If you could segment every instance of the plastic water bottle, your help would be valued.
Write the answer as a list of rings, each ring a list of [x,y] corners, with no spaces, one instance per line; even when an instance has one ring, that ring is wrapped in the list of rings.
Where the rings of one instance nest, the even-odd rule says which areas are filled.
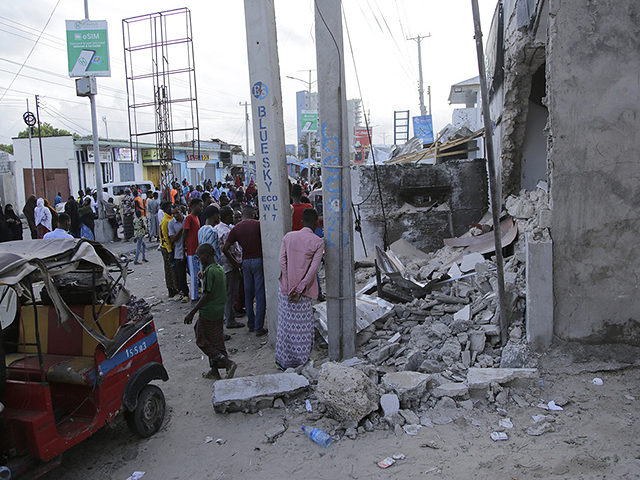
[[[303,426],[302,425],[302,429],[307,436],[316,443],[324,447],[328,447],[332,441],[331,436],[326,433],[318,428],[314,428]]]

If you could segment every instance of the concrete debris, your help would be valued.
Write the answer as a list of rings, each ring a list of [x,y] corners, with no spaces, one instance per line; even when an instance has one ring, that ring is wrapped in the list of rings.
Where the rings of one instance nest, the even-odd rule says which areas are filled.
[[[385,390],[395,392],[398,396],[401,406],[414,401],[418,402],[426,391],[431,375],[408,371],[401,372],[392,372],[385,375],[382,379],[382,386]]]
[[[437,398],[447,397],[456,398],[466,397],[469,392],[469,388],[463,383],[447,383],[437,387],[432,391],[432,395]]]
[[[254,412],[259,410],[258,402],[268,397],[272,397],[271,404],[273,404],[273,398],[278,397],[294,395],[309,386],[309,381],[303,376],[293,373],[284,373],[280,374],[259,375],[220,380],[214,383],[212,399],[214,410],[219,413],[239,411]]]
[[[361,371],[352,367],[347,367],[336,363],[328,362],[322,366],[316,392],[319,400],[326,408],[329,416],[340,421],[351,420],[358,422],[372,412],[378,409],[380,399],[376,385]]]
[[[470,390],[474,390],[485,389],[491,386],[492,383],[504,384],[516,379],[525,379],[536,378],[538,375],[538,370],[534,368],[524,368],[520,369],[512,368],[470,368],[467,373],[467,384]]]
[[[287,426],[283,424],[279,424],[270,429],[265,432],[265,434],[267,437],[267,441],[270,443],[274,443],[280,436],[286,432],[287,428]]]

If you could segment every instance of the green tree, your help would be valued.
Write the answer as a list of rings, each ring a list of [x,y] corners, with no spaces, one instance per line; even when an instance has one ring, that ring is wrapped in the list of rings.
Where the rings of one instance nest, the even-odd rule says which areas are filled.
[[[73,135],[68,131],[63,129],[59,129],[52,126],[46,122],[42,122],[41,125],[42,135],[43,137]],[[29,136],[29,131],[26,129],[17,134],[19,138],[24,138]],[[38,127],[33,127],[32,136],[38,136]]]
[[[0,145],[0,150],[3,151],[10,153],[8,154],[13,154],[13,145],[1,144]]]

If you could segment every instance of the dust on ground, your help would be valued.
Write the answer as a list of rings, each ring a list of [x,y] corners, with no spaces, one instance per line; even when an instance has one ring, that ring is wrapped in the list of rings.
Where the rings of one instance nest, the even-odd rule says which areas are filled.
[[[338,423],[326,417],[313,421],[319,415],[305,411],[303,396],[280,409],[270,407],[255,414],[215,414],[211,404],[212,382],[200,376],[209,366],[194,342],[193,326],[182,324],[190,305],[167,300],[161,255],[152,242],[147,251],[150,262],[136,267],[126,283],[134,295],[145,298],[151,305],[165,366],[169,374],[169,382],[159,384],[166,398],[167,412],[163,428],[151,438],[141,439],[130,432],[124,421],[108,426],[63,455],[61,466],[40,478],[47,480],[85,480],[89,478],[125,480],[135,471],[146,471],[145,480],[184,479],[278,479],[299,478],[322,479],[417,478],[482,479],[621,479],[640,478],[640,435],[638,404],[640,400],[640,370],[632,367],[638,357],[637,349],[621,346],[616,348],[558,345],[540,359],[540,380],[511,390],[524,398],[545,402],[559,397],[567,401],[563,411],[547,411],[528,402],[521,407],[511,399],[501,413],[494,405],[480,400],[471,411],[456,409],[450,423],[421,428],[415,437],[380,428],[360,435],[354,441],[345,437],[325,448],[310,441],[299,428],[310,424],[329,431]],[[263,336],[259,338],[244,329],[228,330],[232,337],[226,344],[238,366],[236,376],[276,373],[273,350]],[[539,436],[531,436],[525,432],[532,424],[532,415],[548,414],[551,430]],[[504,417],[510,418],[514,428],[505,430],[509,440],[494,442],[490,437]],[[272,444],[264,434],[272,427],[285,424],[287,431]],[[385,470],[379,468],[376,463],[399,452],[406,457]],[[311,356],[319,363],[326,359],[327,352],[316,347]],[[136,245],[126,243],[113,247],[113,251],[131,252]],[[596,377],[603,379],[603,386],[596,385],[591,381]]]

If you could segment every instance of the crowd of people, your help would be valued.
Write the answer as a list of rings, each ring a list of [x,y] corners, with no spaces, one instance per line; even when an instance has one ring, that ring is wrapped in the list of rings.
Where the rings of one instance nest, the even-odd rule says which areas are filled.
[[[225,345],[224,324],[228,328],[245,328],[259,338],[268,333],[265,323],[266,301],[261,234],[257,203],[257,188],[252,180],[245,190],[237,177],[234,181],[214,183],[208,180],[198,186],[190,185],[185,178],[181,183],[174,182],[162,191],[144,192],[134,185],[111,197],[106,190],[99,199],[96,192],[79,190],[77,199],[72,196],[64,203],[59,192],[52,207],[46,199],[29,196],[23,210],[32,239],[81,238],[95,239],[95,225],[99,200],[114,234],[113,241],[136,241],[134,265],[147,261],[147,241],[157,243],[163,259],[165,285],[169,299],[190,304],[190,310],[183,321],[189,325],[198,314],[194,327],[197,344],[208,357],[210,369],[202,375],[210,379],[221,379],[219,369],[226,369],[226,379],[233,376],[237,366],[229,357]],[[314,338],[312,300],[322,296],[317,273],[321,263],[324,245],[318,225],[318,215],[299,183],[291,186],[292,231],[284,236],[278,261],[281,270],[278,298],[278,324],[275,359],[277,368],[285,369],[305,364],[310,356]],[[22,224],[11,205],[6,205],[0,223],[4,240],[22,240]],[[246,313],[246,325],[236,320]]]

